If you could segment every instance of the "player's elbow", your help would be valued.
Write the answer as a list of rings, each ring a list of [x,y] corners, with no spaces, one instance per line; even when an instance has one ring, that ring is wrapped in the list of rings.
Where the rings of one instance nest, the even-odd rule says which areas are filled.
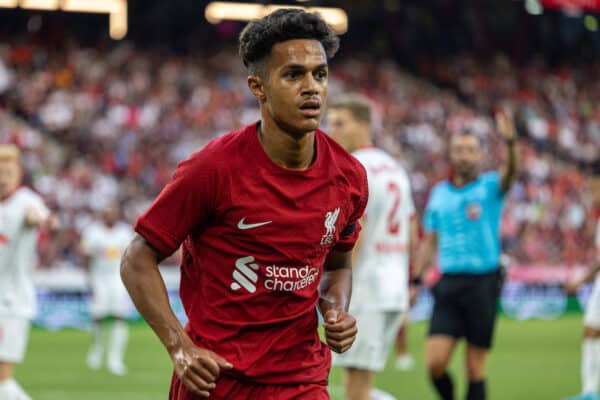
[[[140,236],[136,236],[126,249],[121,260],[120,271],[121,278],[126,287],[129,287],[132,282],[138,277],[142,275],[147,268],[157,268],[158,264],[157,257],[153,249],[146,243],[145,239]]]

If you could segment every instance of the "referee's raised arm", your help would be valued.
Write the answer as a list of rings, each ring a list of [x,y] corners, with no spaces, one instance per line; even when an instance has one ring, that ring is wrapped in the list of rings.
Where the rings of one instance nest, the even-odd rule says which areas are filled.
[[[502,168],[501,181],[501,189],[503,194],[506,194],[510,189],[515,180],[517,172],[518,166],[517,143],[516,145],[517,136],[512,110],[504,110],[496,114],[496,126],[498,131],[502,136],[506,144],[508,151],[508,157],[506,163]]]

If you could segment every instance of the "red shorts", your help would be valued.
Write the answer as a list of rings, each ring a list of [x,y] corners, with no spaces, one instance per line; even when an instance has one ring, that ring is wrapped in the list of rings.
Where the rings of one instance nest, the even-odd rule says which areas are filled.
[[[216,381],[216,387],[210,394],[209,400],[329,400],[330,398],[326,386],[317,384],[282,385],[242,383],[242,382],[222,376]],[[204,400],[205,398],[190,393],[175,375],[173,375],[169,396],[169,400]]]

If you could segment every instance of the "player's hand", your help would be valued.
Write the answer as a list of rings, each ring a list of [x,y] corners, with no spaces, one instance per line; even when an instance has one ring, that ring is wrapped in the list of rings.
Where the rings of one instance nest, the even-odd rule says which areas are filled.
[[[516,131],[513,114],[510,109],[506,109],[495,114],[496,126],[498,131],[507,142],[511,142],[515,140],[516,136]]]
[[[171,354],[174,367],[175,373],[185,387],[195,394],[202,397],[210,397],[210,392],[216,388],[215,382],[222,369],[230,369],[233,367],[231,363],[215,353],[206,349],[199,348],[190,341]]]
[[[415,303],[417,299],[421,289],[421,285],[411,284],[409,286],[409,304],[411,308]]]
[[[580,281],[571,281],[573,282],[568,282],[565,286],[565,291],[566,291],[568,295],[572,296],[576,295],[578,290],[582,284],[582,282]]]
[[[356,319],[346,312],[333,309],[330,309],[325,313],[324,318],[325,322],[324,325],[326,342],[331,349],[337,353],[343,353],[349,349],[355,341],[358,330],[356,326]]]

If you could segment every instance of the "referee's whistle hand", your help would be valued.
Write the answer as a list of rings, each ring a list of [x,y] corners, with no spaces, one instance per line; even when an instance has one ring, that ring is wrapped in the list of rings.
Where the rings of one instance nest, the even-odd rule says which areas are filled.
[[[331,350],[337,353],[343,353],[349,349],[355,341],[357,333],[356,320],[351,315],[344,311],[332,310],[328,310],[324,316],[325,322],[324,324],[326,341]]]
[[[174,365],[175,373],[185,387],[186,387],[195,394],[202,397],[210,397],[210,392],[216,388],[215,382],[222,369],[229,369],[233,368],[232,364],[222,357],[211,351],[196,346],[191,342],[183,345],[172,354],[172,358]]]

